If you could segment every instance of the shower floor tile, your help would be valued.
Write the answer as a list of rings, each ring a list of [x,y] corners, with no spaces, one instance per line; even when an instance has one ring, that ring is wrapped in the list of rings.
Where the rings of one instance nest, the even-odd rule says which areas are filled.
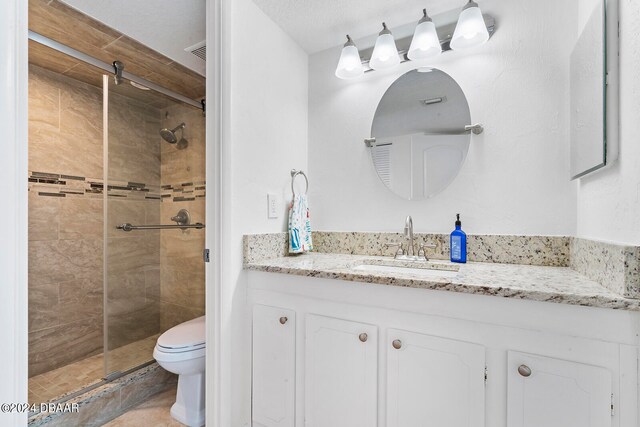
[[[42,403],[50,401],[98,382],[104,377],[104,363],[103,354],[98,354],[42,374],[29,378],[28,387],[28,397],[29,403]],[[109,355],[110,369],[124,371],[152,360],[153,349],[159,335],[157,334],[110,351]]]
[[[173,419],[170,414],[170,409],[176,398],[176,386],[169,389],[154,396],[137,406],[130,409],[125,413],[103,426],[105,427],[184,427],[184,425]]]

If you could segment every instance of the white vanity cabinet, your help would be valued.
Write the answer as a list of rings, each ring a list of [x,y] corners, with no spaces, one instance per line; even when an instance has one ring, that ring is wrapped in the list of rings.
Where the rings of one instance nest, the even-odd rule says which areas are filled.
[[[254,307],[253,330],[253,427],[281,427],[639,427],[639,353],[640,317],[637,312],[585,307],[436,291],[259,272],[249,274],[249,302]],[[291,319],[283,329],[278,321],[282,315]],[[267,309],[264,305],[284,307]]]
[[[480,345],[389,328],[385,345],[387,350],[386,377],[386,397],[387,427],[428,426],[471,427],[484,427],[485,389],[485,348]]]
[[[252,397],[253,427],[292,427],[296,424],[294,418],[295,404],[295,354],[296,332],[295,311],[276,307],[272,307],[258,304],[253,307],[252,360]]]
[[[612,376],[610,371],[604,368],[585,364],[517,352],[508,352],[508,427],[610,427],[612,420]]]
[[[305,341],[305,366],[304,370],[305,392],[305,426],[310,427],[369,427],[377,425],[378,328],[372,325],[310,314],[306,316]]]

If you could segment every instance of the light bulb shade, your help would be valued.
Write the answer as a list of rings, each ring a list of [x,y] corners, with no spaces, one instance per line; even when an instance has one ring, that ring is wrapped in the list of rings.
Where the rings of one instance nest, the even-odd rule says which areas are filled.
[[[386,32],[379,35],[376,41],[372,55],[369,64],[370,67],[375,70],[380,70],[394,67],[400,63],[400,59],[393,36],[390,32]]]
[[[421,59],[432,58],[440,54],[442,51],[441,45],[436,30],[434,23],[430,21],[426,21],[418,24],[415,30],[408,53],[408,58],[415,61]]]
[[[460,15],[449,47],[455,50],[462,50],[478,46],[484,44],[489,38],[489,34],[480,9],[475,3],[471,2],[468,6],[464,8]]]
[[[342,52],[335,72],[336,77],[343,79],[349,79],[358,77],[362,75],[364,71],[362,65],[360,56],[358,50],[354,44],[343,46]]]

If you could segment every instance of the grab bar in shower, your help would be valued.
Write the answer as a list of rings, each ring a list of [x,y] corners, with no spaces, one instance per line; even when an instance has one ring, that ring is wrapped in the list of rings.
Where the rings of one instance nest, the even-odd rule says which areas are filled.
[[[191,224],[191,216],[188,210],[184,209],[180,209],[178,213],[170,219],[177,223],[174,225],[133,225],[130,223],[124,223],[116,226],[116,228],[127,232],[134,230],[146,230],[169,229],[188,229],[192,228],[197,229],[201,229],[205,228],[205,225],[199,222]]]
[[[205,228],[205,225],[201,223],[190,224],[186,225],[133,225],[129,223],[125,223],[116,226],[117,229],[129,232],[133,230],[145,230],[168,229],[188,229],[192,228],[197,229],[201,229]]]

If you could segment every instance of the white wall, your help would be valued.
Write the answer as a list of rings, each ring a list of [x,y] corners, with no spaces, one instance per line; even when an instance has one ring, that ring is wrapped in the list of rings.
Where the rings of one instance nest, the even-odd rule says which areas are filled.
[[[620,145],[619,160],[611,166],[581,179],[579,184],[577,210],[577,236],[582,237],[636,245],[640,244],[640,83],[637,72],[640,68],[640,33],[637,24],[640,20],[640,3],[636,0],[620,0]]]
[[[290,172],[292,168],[307,170],[308,55],[250,0],[235,0],[222,3],[228,10],[223,15],[223,53],[223,92],[227,98],[223,99],[223,120],[222,159],[224,163],[221,180],[223,196],[221,203],[223,211],[222,270],[222,308],[229,311],[222,315],[226,334],[221,343],[222,359],[221,374],[229,376],[223,380],[222,396],[230,396],[228,403],[223,399],[220,410],[227,413],[222,415],[220,426],[245,426],[250,422],[250,327],[246,302],[246,273],[242,271],[242,234],[285,231],[287,209],[284,200],[290,193]],[[279,194],[281,201],[280,219],[267,219],[267,193]]]
[[[4,220],[0,233],[0,324],[0,339],[3,344],[0,353],[0,403],[21,403],[27,401],[27,100],[28,59],[27,52],[27,3],[19,0],[7,0],[0,3],[0,121],[4,134],[1,145],[3,154],[0,158],[0,194],[4,195],[2,204]],[[0,425],[14,426],[26,425],[26,412],[2,412],[0,414]]]
[[[573,235],[576,229],[576,184],[569,181],[568,156],[568,68],[571,43],[561,43],[577,31],[565,21],[575,13],[573,1],[559,2],[555,0],[515,1],[483,0],[481,7],[496,18],[498,30],[487,44],[470,52],[448,52],[429,64],[450,74],[466,93],[471,110],[472,121],[485,124],[485,133],[473,138],[469,153],[461,172],[448,189],[427,201],[406,201],[387,190],[377,177],[362,139],[369,136],[375,109],[384,92],[398,76],[416,67],[417,63],[406,63],[391,71],[369,73],[357,80],[341,81],[333,73],[341,50],[339,46],[310,56],[309,125],[309,158],[311,205],[314,228],[320,230],[361,231],[401,231],[406,214],[413,215],[415,230],[425,232],[449,232],[453,227],[455,213],[461,212],[464,230],[471,233]]]

